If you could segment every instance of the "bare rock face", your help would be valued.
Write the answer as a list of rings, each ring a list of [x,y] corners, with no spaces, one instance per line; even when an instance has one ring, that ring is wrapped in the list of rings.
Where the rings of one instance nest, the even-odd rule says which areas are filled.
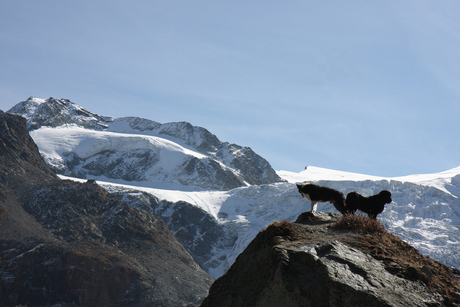
[[[2,306],[15,306],[19,304],[30,306],[45,306],[51,303],[97,306],[112,306],[127,297],[134,289],[130,289],[135,279],[139,278],[140,272],[130,267],[127,257],[103,251],[93,255],[86,252],[72,250],[53,244],[42,243],[36,246],[30,246],[16,242],[3,242],[1,247],[7,250],[3,254],[3,263],[8,262],[8,267],[2,269],[3,284],[0,288],[0,295],[2,299]]]
[[[228,307],[245,306],[269,307],[282,306],[286,307],[313,306],[421,306],[458,306],[459,302],[457,295],[460,287],[458,271],[444,267],[439,263],[417,253],[408,245],[390,234],[382,234],[380,238],[374,238],[374,234],[368,234],[336,229],[334,225],[335,219],[331,214],[321,213],[309,220],[306,213],[299,219],[303,224],[282,222],[270,225],[256,237],[237,259],[228,272],[213,283],[208,296],[202,303],[201,307],[220,306]],[[369,247],[366,240],[380,240],[389,244],[384,256],[372,255],[364,251]],[[442,287],[436,288],[436,279],[446,282]],[[391,255],[395,252],[404,254],[401,258]],[[400,249],[394,252],[395,245]]]
[[[38,148],[28,133],[25,119],[21,117],[7,114],[0,110],[0,165],[2,173],[0,179],[0,183],[5,184],[8,180],[13,180],[17,177],[24,175],[27,172],[34,170],[32,176],[36,175],[45,179],[56,178],[55,174],[43,160],[38,152]]]
[[[67,180],[60,180],[41,158],[37,147],[29,136],[24,118],[0,112],[0,306],[32,306],[198,306],[205,296],[213,279],[197,265],[191,256],[175,238],[164,221],[143,210],[132,207],[102,188],[95,182],[79,183]]]
[[[225,257],[220,254],[220,250],[228,250],[233,247],[237,239],[237,235],[221,224],[211,215],[201,208],[184,201],[172,202],[164,200],[159,200],[155,197],[145,192],[129,189],[127,188],[111,194],[116,196],[134,208],[138,208],[161,218],[167,224],[169,229],[173,232],[176,238],[192,256],[197,264],[203,269],[208,272],[221,264],[221,262],[215,259]]]

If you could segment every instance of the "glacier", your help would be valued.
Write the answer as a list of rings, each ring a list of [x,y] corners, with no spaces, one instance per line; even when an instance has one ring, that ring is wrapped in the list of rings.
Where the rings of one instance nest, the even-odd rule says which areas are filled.
[[[287,181],[278,183],[246,186],[226,191],[193,191],[149,188],[98,181],[98,183],[113,193],[133,194],[141,192],[152,196],[159,200],[167,200],[172,203],[185,202],[204,211],[218,224],[226,229],[226,234],[233,237],[232,243],[225,246],[216,244],[204,266],[210,275],[216,278],[224,274],[238,256],[259,232],[275,221],[293,222],[302,212],[309,211],[310,203],[301,197],[294,183],[307,181],[334,188],[346,194],[354,190],[366,195],[375,194],[384,189],[391,190],[393,200],[378,217],[388,230],[416,248],[422,253],[460,270],[460,167],[442,173],[390,178],[377,177],[331,170],[315,167],[308,167],[308,169],[299,173],[281,171],[277,173]],[[318,211],[337,212],[331,203],[319,203]]]
[[[282,181],[267,161],[249,148],[226,142],[222,142],[205,128],[194,126],[187,122],[159,123],[151,120],[135,117],[112,118],[95,114],[66,99],[42,98],[30,97],[11,108],[8,113],[26,117],[29,131],[39,147],[44,160],[59,174],[80,178],[87,178],[104,176],[109,179],[138,182],[152,186],[165,183],[173,186],[178,184],[196,189],[227,190],[245,185],[270,183]]]

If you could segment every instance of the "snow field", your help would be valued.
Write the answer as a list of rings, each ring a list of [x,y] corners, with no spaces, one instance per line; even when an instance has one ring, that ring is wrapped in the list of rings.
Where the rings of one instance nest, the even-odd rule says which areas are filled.
[[[310,202],[302,198],[298,192],[294,183],[308,181],[340,190],[345,195],[353,190],[366,195],[373,195],[384,189],[391,191],[393,200],[378,217],[390,232],[396,235],[416,248],[422,253],[453,267],[460,268],[460,202],[459,195],[450,192],[459,190],[458,169],[443,173],[403,178],[407,181],[400,181],[395,178],[382,178],[309,167],[309,169],[300,173],[279,172],[288,182],[263,185],[256,185],[234,189],[229,191],[191,191],[181,185],[153,188],[137,186],[137,182],[120,182],[119,184],[98,181],[103,178],[96,178],[98,183],[110,191],[123,191],[127,189],[142,191],[154,196],[160,200],[167,200],[172,202],[185,201],[204,210],[238,238],[230,250],[214,249],[210,261],[216,261],[220,263],[217,267],[211,269],[207,272],[216,278],[224,274],[238,256],[261,230],[273,222],[285,220],[292,222],[303,212],[310,210]],[[331,203],[319,203],[317,211],[337,212]]]

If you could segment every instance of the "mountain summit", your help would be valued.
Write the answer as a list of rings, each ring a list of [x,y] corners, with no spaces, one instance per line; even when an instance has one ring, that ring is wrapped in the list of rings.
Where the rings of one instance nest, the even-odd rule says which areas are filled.
[[[251,148],[223,142],[204,128],[194,126],[186,122],[177,122],[162,124],[146,119],[135,117],[112,118],[95,114],[66,99],[40,99],[31,97],[9,109],[8,113],[24,116],[27,120],[27,125],[44,158],[59,174],[82,178],[106,177],[108,181],[126,182],[135,181],[150,187],[173,185],[188,186],[208,190],[226,190],[249,185],[274,183],[282,181],[266,160],[254,152]]]

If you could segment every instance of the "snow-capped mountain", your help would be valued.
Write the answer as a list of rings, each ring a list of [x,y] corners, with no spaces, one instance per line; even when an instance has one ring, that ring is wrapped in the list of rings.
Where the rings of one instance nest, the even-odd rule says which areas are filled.
[[[138,184],[151,187],[167,186],[172,187],[176,185],[187,186],[193,189],[226,190],[247,185],[280,182],[280,178],[267,161],[255,153],[249,148],[221,141],[207,130],[184,122],[162,124],[146,119],[133,117],[115,118],[101,116],[88,111],[66,99],[40,99],[31,97],[11,108],[8,113],[20,115],[26,118],[31,135],[37,144],[44,159],[60,174],[80,178],[103,178],[108,181],[112,181],[129,183],[134,181]]]
[[[386,226],[388,230],[414,246],[422,253],[453,267],[460,268],[460,167],[442,173],[391,178],[376,177],[310,167],[299,173],[272,170],[269,163],[246,147],[221,142],[207,130],[184,123],[160,124],[146,119],[134,118],[108,118],[91,113],[66,100],[30,98],[8,111],[25,116],[28,120],[30,132],[46,161],[61,174],[73,177],[96,179],[99,184],[118,196],[130,205],[161,217],[178,239],[187,249],[199,265],[216,278],[225,272],[258,232],[274,221],[294,221],[300,213],[310,210],[310,203],[301,197],[294,183],[307,181],[338,189],[345,194],[354,191],[367,195],[375,194],[384,189],[391,191],[393,200],[378,217]],[[337,211],[331,204],[325,203],[318,206],[319,211]]]

